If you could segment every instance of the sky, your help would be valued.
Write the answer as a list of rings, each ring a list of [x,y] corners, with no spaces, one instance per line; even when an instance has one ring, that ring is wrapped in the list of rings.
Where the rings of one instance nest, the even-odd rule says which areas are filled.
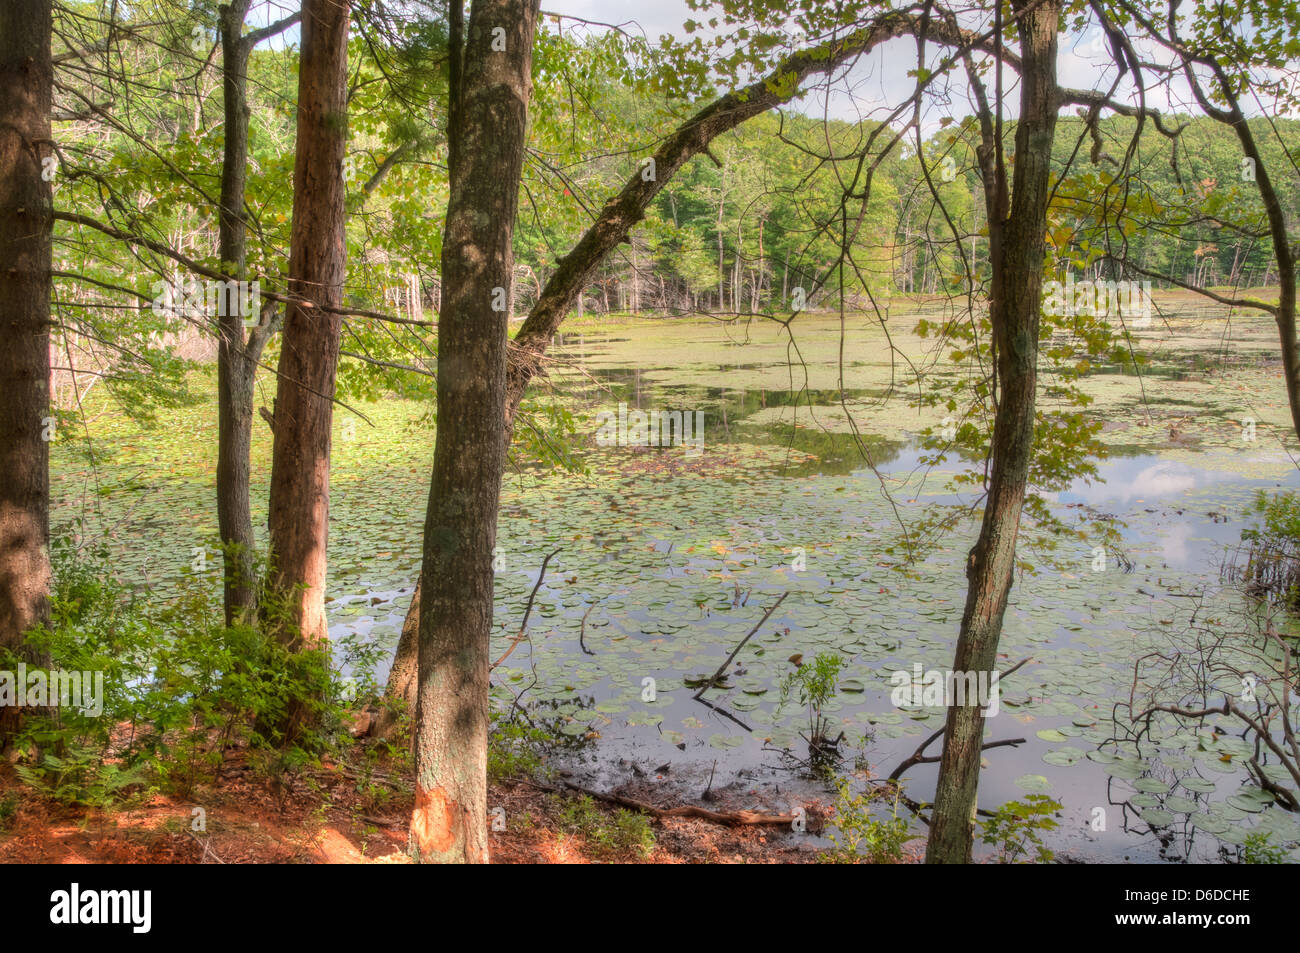
[[[905,98],[912,89],[913,79],[905,75],[915,60],[915,43],[908,38],[889,42],[867,57],[840,84],[828,103],[825,95],[809,96],[793,107],[804,112],[848,120],[868,118],[886,104],[892,108]],[[630,32],[640,31],[653,40],[668,32],[683,39],[688,35],[681,26],[687,19],[706,20],[709,14],[692,11],[684,0],[646,0],[634,4],[623,0],[543,0],[542,11],[617,25]],[[1062,35],[1058,55],[1058,80],[1063,87],[1093,89],[1104,81],[1107,89],[1116,76],[1101,29],[1094,26],[1080,35]],[[930,106],[923,120],[923,132],[927,135],[937,129],[939,120],[945,114],[959,118],[974,112],[967,100],[964,77],[958,73],[947,104]],[[1168,111],[1190,111],[1192,98],[1186,85],[1179,83],[1172,100],[1163,93],[1148,94],[1148,105]],[[1007,115],[1015,115],[1015,95],[1008,96]],[[1161,59],[1157,50],[1138,47],[1141,54]],[[1125,100],[1124,92],[1132,88],[1123,83],[1117,98]]]
[[[904,100],[913,87],[913,78],[906,76],[915,59],[915,44],[909,38],[888,42],[864,58],[829,91],[820,89],[789,106],[807,114],[851,121],[878,118]],[[604,30],[599,24],[611,24],[654,41],[666,33],[686,39],[685,20],[707,20],[710,14],[691,10],[685,0],[542,0],[542,13],[563,15],[564,29]],[[1116,74],[1100,28],[1094,26],[1080,35],[1061,35],[1058,54],[1058,80],[1063,87],[1085,89],[1108,88]],[[947,115],[959,118],[973,113],[963,75],[957,70],[945,102],[928,102],[922,117],[922,134],[928,136],[938,129],[941,118]],[[1198,112],[1185,80],[1173,85],[1172,91],[1149,90],[1146,104],[1167,112]],[[295,0],[257,0],[248,22],[261,25],[297,7]],[[1017,96],[1011,86],[1014,76],[1009,76],[1004,116],[1015,117]],[[1156,62],[1165,58],[1153,45],[1135,41],[1139,54]],[[1114,97],[1121,101],[1135,102],[1130,84],[1123,83]],[[287,32],[280,42],[297,43],[298,30]],[[1248,108],[1249,114],[1258,114],[1262,109]],[[577,21],[589,21],[591,26],[581,26]]]

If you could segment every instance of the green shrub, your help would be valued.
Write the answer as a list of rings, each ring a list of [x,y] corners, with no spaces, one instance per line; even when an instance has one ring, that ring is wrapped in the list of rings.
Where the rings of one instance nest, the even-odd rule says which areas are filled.
[[[1287,860],[1287,851],[1285,847],[1272,844],[1270,832],[1256,831],[1245,837],[1242,853],[1242,864],[1285,864]]]
[[[103,673],[102,712],[94,713],[67,706],[34,711],[25,718],[16,745],[21,755],[17,770],[23,781],[61,802],[103,808],[164,789],[187,797],[196,785],[214,778],[227,750],[240,743],[272,752],[278,769],[293,771],[314,763],[341,738],[346,684],[336,673],[327,650],[292,652],[251,625],[224,626],[218,592],[196,579],[164,606],[150,604],[114,579],[106,553],[77,557],[67,546],[55,547],[50,624],[29,635],[28,644],[56,670]],[[20,660],[10,653],[0,653],[0,669],[13,670]],[[286,733],[292,715],[300,728]]]
[[[837,782],[838,794],[834,818],[826,837],[836,846],[823,852],[819,859],[823,862],[836,863],[857,863],[865,860],[871,864],[896,863],[902,859],[902,847],[908,838],[909,824],[907,820],[898,816],[898,799],[896,795],[891,818],[875,819],[871,813],[871,805],[877,798],[876,792],[868,791],[858,795],[852,793],[850,781],[841,777]]]
[[[537,777],[543,767],[545,751],[554,744],[554,739],[543,729],[522,722],[497,719],[490,732],[488,750],[488,777],[490,781],[497,782],[508,779]]]
[[[1042,863],[1050,863],[1054,852],[1043,846],[1040,832],[1057,829],[1058,825],[1053,815],[1063,807],[1060,803],[1044,794],[1029,794],[1024,801],[1008,802],[998,809],[995,815],[982,823],[982,843],[998,847],[1001,861],[1008,863],[1018,863],[1022,857]]]
[[[620,808],[608,815],[598,807],[590,796],[584,794],[564,802],[559,812],[559,824],[566,832],[581,836],[595,856],[608,856],[631,850],[643,858],[649,857],[654,848],[655,836],[648,818],[640,813]]]

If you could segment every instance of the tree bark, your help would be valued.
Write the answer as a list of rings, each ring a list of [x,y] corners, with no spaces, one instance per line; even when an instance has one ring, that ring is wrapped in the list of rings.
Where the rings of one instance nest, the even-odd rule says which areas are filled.
[[[460,0],[451,0],[449,161],[450,189],[441,261],[445,295],[438,328],[437,436],[425,529],[420,594],[415,806],[411,822],[410,851],[417,862],[487,862],[486,762],[489,718],[490,635],[493,606],[493,552],[506,441],[506,364],[513,239],[531,93],[532,49],[540,0],[474,0],[462,44]]]
[[[269,512],[269,531],[272,564],[270,587],[277,604],[284,602],[285,615],[271,621],[284,643],[303,648],[324,643],[327,633],[323,602],[326,582],[332,409],[342,321],[338,312],[320,309],[340,307],[346,263],[343,165],[347,131],[346,74],[350,0],[303,0],[293,211],[289,269],[289,292],[303,299],[286,305],[277,390]]]
[[[390,738],[399,723],[399,712],[415,715],[417,707],[417,689],[419,646],[419,605],[421,598],[421,583],[417,581],[410,606],[404,620],[393,662],[386,681],[385,703],[372,723],[370,734],[380,738]]]
[[[993,672],[1015,563],[1017,538],[1033,449],[1037,350],[1052,146],[1059,103],[1056,69],[1060,0],[1049,0],[1030,10],[1016,22],[1023,60],[1010,209],[1006,214],[1005,178],[1001,156],[994,171],[985,163],[985,183],[995,180],[989,201],[992,289],[990,315],[995,345],[998,400],[994,423],[992,468],[980,534],[967,560],[968,591],[952,669],[958,672]],[[971,855],[984,723],[983,710],[976,704],[949,706],[926,856],[927,863],[967,863]],[[1033,0],[1011,0],[1014,11],[1025,11]]]
[[[258,361],[271,332],[270,312],[246,334],[242,315],[218,313],[218,422],[217,505],[219,530],[224,546],[224,613],[227,626],[247,617],[256,609],[255,550],[250,501],[250,459],[255,380]],[[243,35],[242,30],[251,0],[235,0],[219,8],[224,110],[223,153],[218,231],[221,271],[246,281],[246,228],[244,213],[248,143],[247,66],[251,50],[262,34]]]
[[[0,5],[0,408],[0,646],[36,662],[25,642],[28,631],[48,619],[49,568],[49,446],[44,418],[50,413],[50,369],[49,350],[53,208],[51,183],[43,177],[43,159],[51,156],[52,63],[51,58],[52,7],[50,0],[13,0]],[[0,747],[4,747],[21,720],[21,709],[0,705]]]

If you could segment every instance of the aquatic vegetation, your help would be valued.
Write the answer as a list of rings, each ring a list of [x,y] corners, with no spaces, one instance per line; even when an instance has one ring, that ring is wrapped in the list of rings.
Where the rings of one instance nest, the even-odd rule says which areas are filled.
[[[540,584],[526,639],[494,675],[505,707],[514,695],[548,720],[547,733],[615,755],[629,751],[680,770],[752,771],[778,760],[767,750],[801,747],[800,728],[777,706],[790,655],[832,653],[844,660],[821,714],[850,738],[872,738],[867,761],[889,769],[944,723],[945,708],[891,705],[889,674],[898,669],[948,669],[963,603],[972,496],[952,493],[945,479],[966,463],[959,455],[934,468],[921,463],[920,431],[943,427],[941,408],[911,408],[890,388],[891,358],[866,320],[856,321],[846,342],[843,404],[838,389],[839,322],[809,314],[793,325],[806,366],[793,367],[779,327],[763,323],[627,321],[567,335],[552,377],[569,416],[553,419],[568,435],[574,468],[513,470],[506,475],[498,533],[494,658],[512,641],[544,553],[559,549]],[[1082,534],[1064,535],[1013,586],[1002,649],[1007,664],[1032,659],[1001,686],[1002,708],[989,729],[1028,743],[988,753],[1010,790],[1051,795],[1082,819],[1104,805],[1112,821],[1083,851],[1214,856],[1259,827],[1290,851],[1300,840],[1300,823],[1274,806],[1251,812],[1228,802],[1250,778],[1232,738],[1153,715],[1157,746],[1124,744],[1110,713],[1131,682],[1133,660],[1187,627],[1192,608],[1184,594],[1207,587],[1210,605],[1223,609],[1243,600],[1217,583],[1222,549],[1239,538],[1241,519],[1258,489],[1272,489],[1294,466],[1268,443],[1269,427],[1286,421],[1281,381],[1264,364],[1193,364],[1192,354],[1217,355],[1213,320],[1194,316],[1143,332],[1161,346],[1142,385],[1128,367],[1083,378],[1112,454],[1096,479],[1044,494],[1051,512]],[[78,538],[105,535],[115,578],[162,601],[189,587],[219,585],[210,484],[216,463],[204,408],[179,407],[156,429],[109,414],[92,421],[99,453],[92,467],[70,438],[53,446],[56,531]],[[352,635],[392,651],[418,570],[432,432],[420,402],[390,399],[357,405],[335,433],[328,612],[332,637]],[[644,408],[701,410],[706,428],[698,457],[676,447],[598,447],[598,409],[639,400]],[[783,591],[788,599],[735,658],[726,685],[695,702],[684,680],[713,670]],[[902,535],[927,503],[944,507],[952,522],[909,557]],[[254,525],[264,525],[269,434],[254,428]],[[1234,318],[1233,353],[1264,354],[1275,328]],[[1124,573],[1110,548],[1099,572],[1092,551],[1113,544],[1134,564]],[[1257,441],[1242,442],[1239,408],[1255,413]],[[901,333],[897,346],[922,359],[925,343]],[[194,548],[207,546],[209,572],[194,572]],[[162,466],[171,476],[145,485],[139,474]],[[1199,442],[1170,441],[1173,423]],[[919,799],[928,776],[915,771]],[[1050,830],[1043,843],[1061,851]]]

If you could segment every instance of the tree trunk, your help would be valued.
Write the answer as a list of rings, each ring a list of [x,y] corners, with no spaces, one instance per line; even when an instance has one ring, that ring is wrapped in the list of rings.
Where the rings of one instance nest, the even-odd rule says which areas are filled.
[[[1203,108],[1215,118],[1228,123],[1236,133],[1246,155],[1253,161],[1256,172],[1255,182],[1265,209],[1280,282],[1278,306],[1274,316],[1277,324],[1289,407],[1295,432],[1300,437],[1300,339],[1297,327],[1297,273],[1294,250],[1291,246],[1283,201],[1276,190],[1261,152],[1239,103],[1233,82],[1219,64],[1214,69],[1222,93],[1229,104],[1227,112],[1216,110],[1202,94],[1198,83],[1192,88]]]
[[[10,0],[0,6],[0,396],[0,565],[0,646],[36,662],[24,643],[28,630],[48,619],[49,568],[49,435],[44,419],[50,412],[50,320],[53,190],[43,175],[43,159],[54,156],[51,146],[52,71],[51,54],[52,9],[50,0]],[[21,719],[21,709],[0,705],[0,747],[4,747]]]
[[[286,305],[277,390],[269,512],[269,532],[272,555],[271,588],[277,600],[285,600],[286,617],[275,620],[275,627],[286,644],[310,646],[322,643],[327,634],[323,603],[326,579],[332,407],[341,330],[340,315],[319,308],[340,306],[346,263],[343,165],[347,127],[346,76],[350,0],[304,0],[302,12],[302,48],[300,61],[293,214],[289,269],[289,292],[304,299]]]
[[[1015,562],[1017,537],[1033,448],[1037,350],[1051,157],[1058,106],[1056,63],[1060,0],[1049,0],[1024,15],[1017,24],[1023,62],[1010,213],[999,227],[990,227],[990,243],[1001,246],[992,254],[993,282],[990,314],[996,350],[998,398],[993,437],[993,461],[981,531],[967,561],[968,591],[953,667],[955,672],[993,672]],[[926,857],[928,863],[964,863],[970,861],[984,726],[983,710],[976,704],[949,706]],[[1001,160],[993,200],[989,201],[990,218],[1004,216],[1005,191]],[[1022,11],[1033,0],[1013,0],[1013,10]]]
[[[254,540],[250,502],[250,457],[256,368],[267,334],[260,323],[246,339],[242,314],[218,313],[218,422],[217,505],[219,530],[224,546],[224,612],[227,626],[247,617],[255,609]],[[236,0],[218,9],[221,38],[224,118],[222,175],[218,229],[218,243],[222,271],[246,281],[246,226],[243,218],[248,147],[249,108],[246,101],[247,65],[252,45],[241,34],[251,0]]]
[[[487,752],[491,621],[493,609],[493,551],[506,441],[507,312],[494,310],[494,299],[509,292],[513,268],[512,246],[531,92],[532,50],[539,0],[474,0],[463,44],[460,0],[450,5],[450,120],[448,126],[450,187],[442,254],[445,305],[439,323],[438,427],[425,529],[420,593],[415,805],[409,845],[416,862],[487,862]]]
[[[417,706],[417,692],[419,645],[419,608],[422,586],[418,580],[404,621],[393,661],[387,678],[384,696],[386,704],[382,706],[376,719],[372,723],[370,734],[380,738],[390,738],[398,724],[399,711],[414,716]]]

